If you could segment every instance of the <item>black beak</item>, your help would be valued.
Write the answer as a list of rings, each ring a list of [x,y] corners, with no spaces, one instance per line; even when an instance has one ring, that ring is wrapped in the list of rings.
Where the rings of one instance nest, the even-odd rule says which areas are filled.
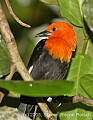
[[[51,32],[50,32],[46,30],[37,34],[36,35],[35,37],[46,37],[51,35]]]

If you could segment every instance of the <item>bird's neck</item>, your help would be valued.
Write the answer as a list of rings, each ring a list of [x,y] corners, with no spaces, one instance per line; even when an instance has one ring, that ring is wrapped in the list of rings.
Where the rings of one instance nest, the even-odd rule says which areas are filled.
[[[45,48],[48,52],[50,56],[51,55],[54,59],[59,59],[61,62],[66,61],[64,62],[69,63],[72,55],[72,49],[70,45],[67,41],[63,40],[61,40],[63,39],[59,37],[57,38],[53,38],[46,40],[45,44]]]

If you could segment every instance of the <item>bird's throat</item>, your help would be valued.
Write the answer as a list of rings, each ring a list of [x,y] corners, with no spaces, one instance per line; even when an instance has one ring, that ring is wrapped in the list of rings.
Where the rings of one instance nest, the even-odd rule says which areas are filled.
[[[51,55],[54,59],[59,59],[61,62],[66,61],[64,62],[69,63],[72,55],[72,48],[70,44],[66,41],[61,39],[62,38],[54,38],[52,39],[53,38],[49,39],[45,42],[45,48],[48,52],[50,56]]]

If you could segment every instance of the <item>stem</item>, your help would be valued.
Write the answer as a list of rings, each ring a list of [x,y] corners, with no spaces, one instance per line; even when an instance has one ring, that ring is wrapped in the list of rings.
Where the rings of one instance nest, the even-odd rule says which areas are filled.
[[[88,98],[85,98],[85,97],[81,95],[77,95],[73,97],[72,100],[73,103],[81,102],[85,104],[92,105],[93,107],[93,100]]]
[[[10,13],[17,22],[23,26],[26,27],[30,28],[31,26],[27,24],[22,22],[14,13],[12,9],[11,5],[8,0],[5,0],[7,7]]]
[[[81,54],[84,55],[86,51],[89,39],[89,37],[86,31],[85,25],[83,23],[83,31],[85,38],[83,47],[82,52]]]

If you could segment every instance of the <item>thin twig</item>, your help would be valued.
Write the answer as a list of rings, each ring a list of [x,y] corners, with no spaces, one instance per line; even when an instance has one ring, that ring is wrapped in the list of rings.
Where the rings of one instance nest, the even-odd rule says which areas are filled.
[[[6,82],[7,81],[11,80],[13,76],[16,71],[16,68],[14,64],[11,64],[10,69],[10,74],[9,75],[5,77]]]
[[[81,95],[78,95],[74,96],[72,101],[74,102],[72,103],[81,102],[85,104],[88,104],[93,106],[93,100],[88,98],[86,98]]]
[[[18,51],[14,36],[13,35],[11,31],[7,20],[2,8],[1,3],[0,5],[0,31],[3,37],[5,42],[10,55],[11,60],[13,64],[14,64],[17,71],[18,73],[19,71],[19,73],[23,79],[23,80],[28,81],[33,81],[33,80],[29,74],[24,64],[25,63],[23,63]],[[57,120],[54,116],[52,112],[50,110],[46,104],[47,103],[43,103],[44,102],[40,103],[37,103],[41,109],[43,113],[48,113],[44,116],[49,120]]]
[[[57,115],[53,114],[49,108],[46,103],[44,103],[44,101],[42,98],[39,98],[37,99],[38,104],[41,110],[43,111],[45,112],[43,112],[45,117],[49,120],[57,120]],[[38,101],[41,101],[41,102],[39,102]],[[42,101],[43,102],[43,103],[41,103]]]
[[[0,91],[0,104],[2,102],[4,95],[4,93]]]
[[[23,22],[15,15],[13,11],[10,3],[9,4],[9,0],[5,0],[7,7],[10,13],[16,21],[20,24],[25,27],[30,28],[31,26]]]

